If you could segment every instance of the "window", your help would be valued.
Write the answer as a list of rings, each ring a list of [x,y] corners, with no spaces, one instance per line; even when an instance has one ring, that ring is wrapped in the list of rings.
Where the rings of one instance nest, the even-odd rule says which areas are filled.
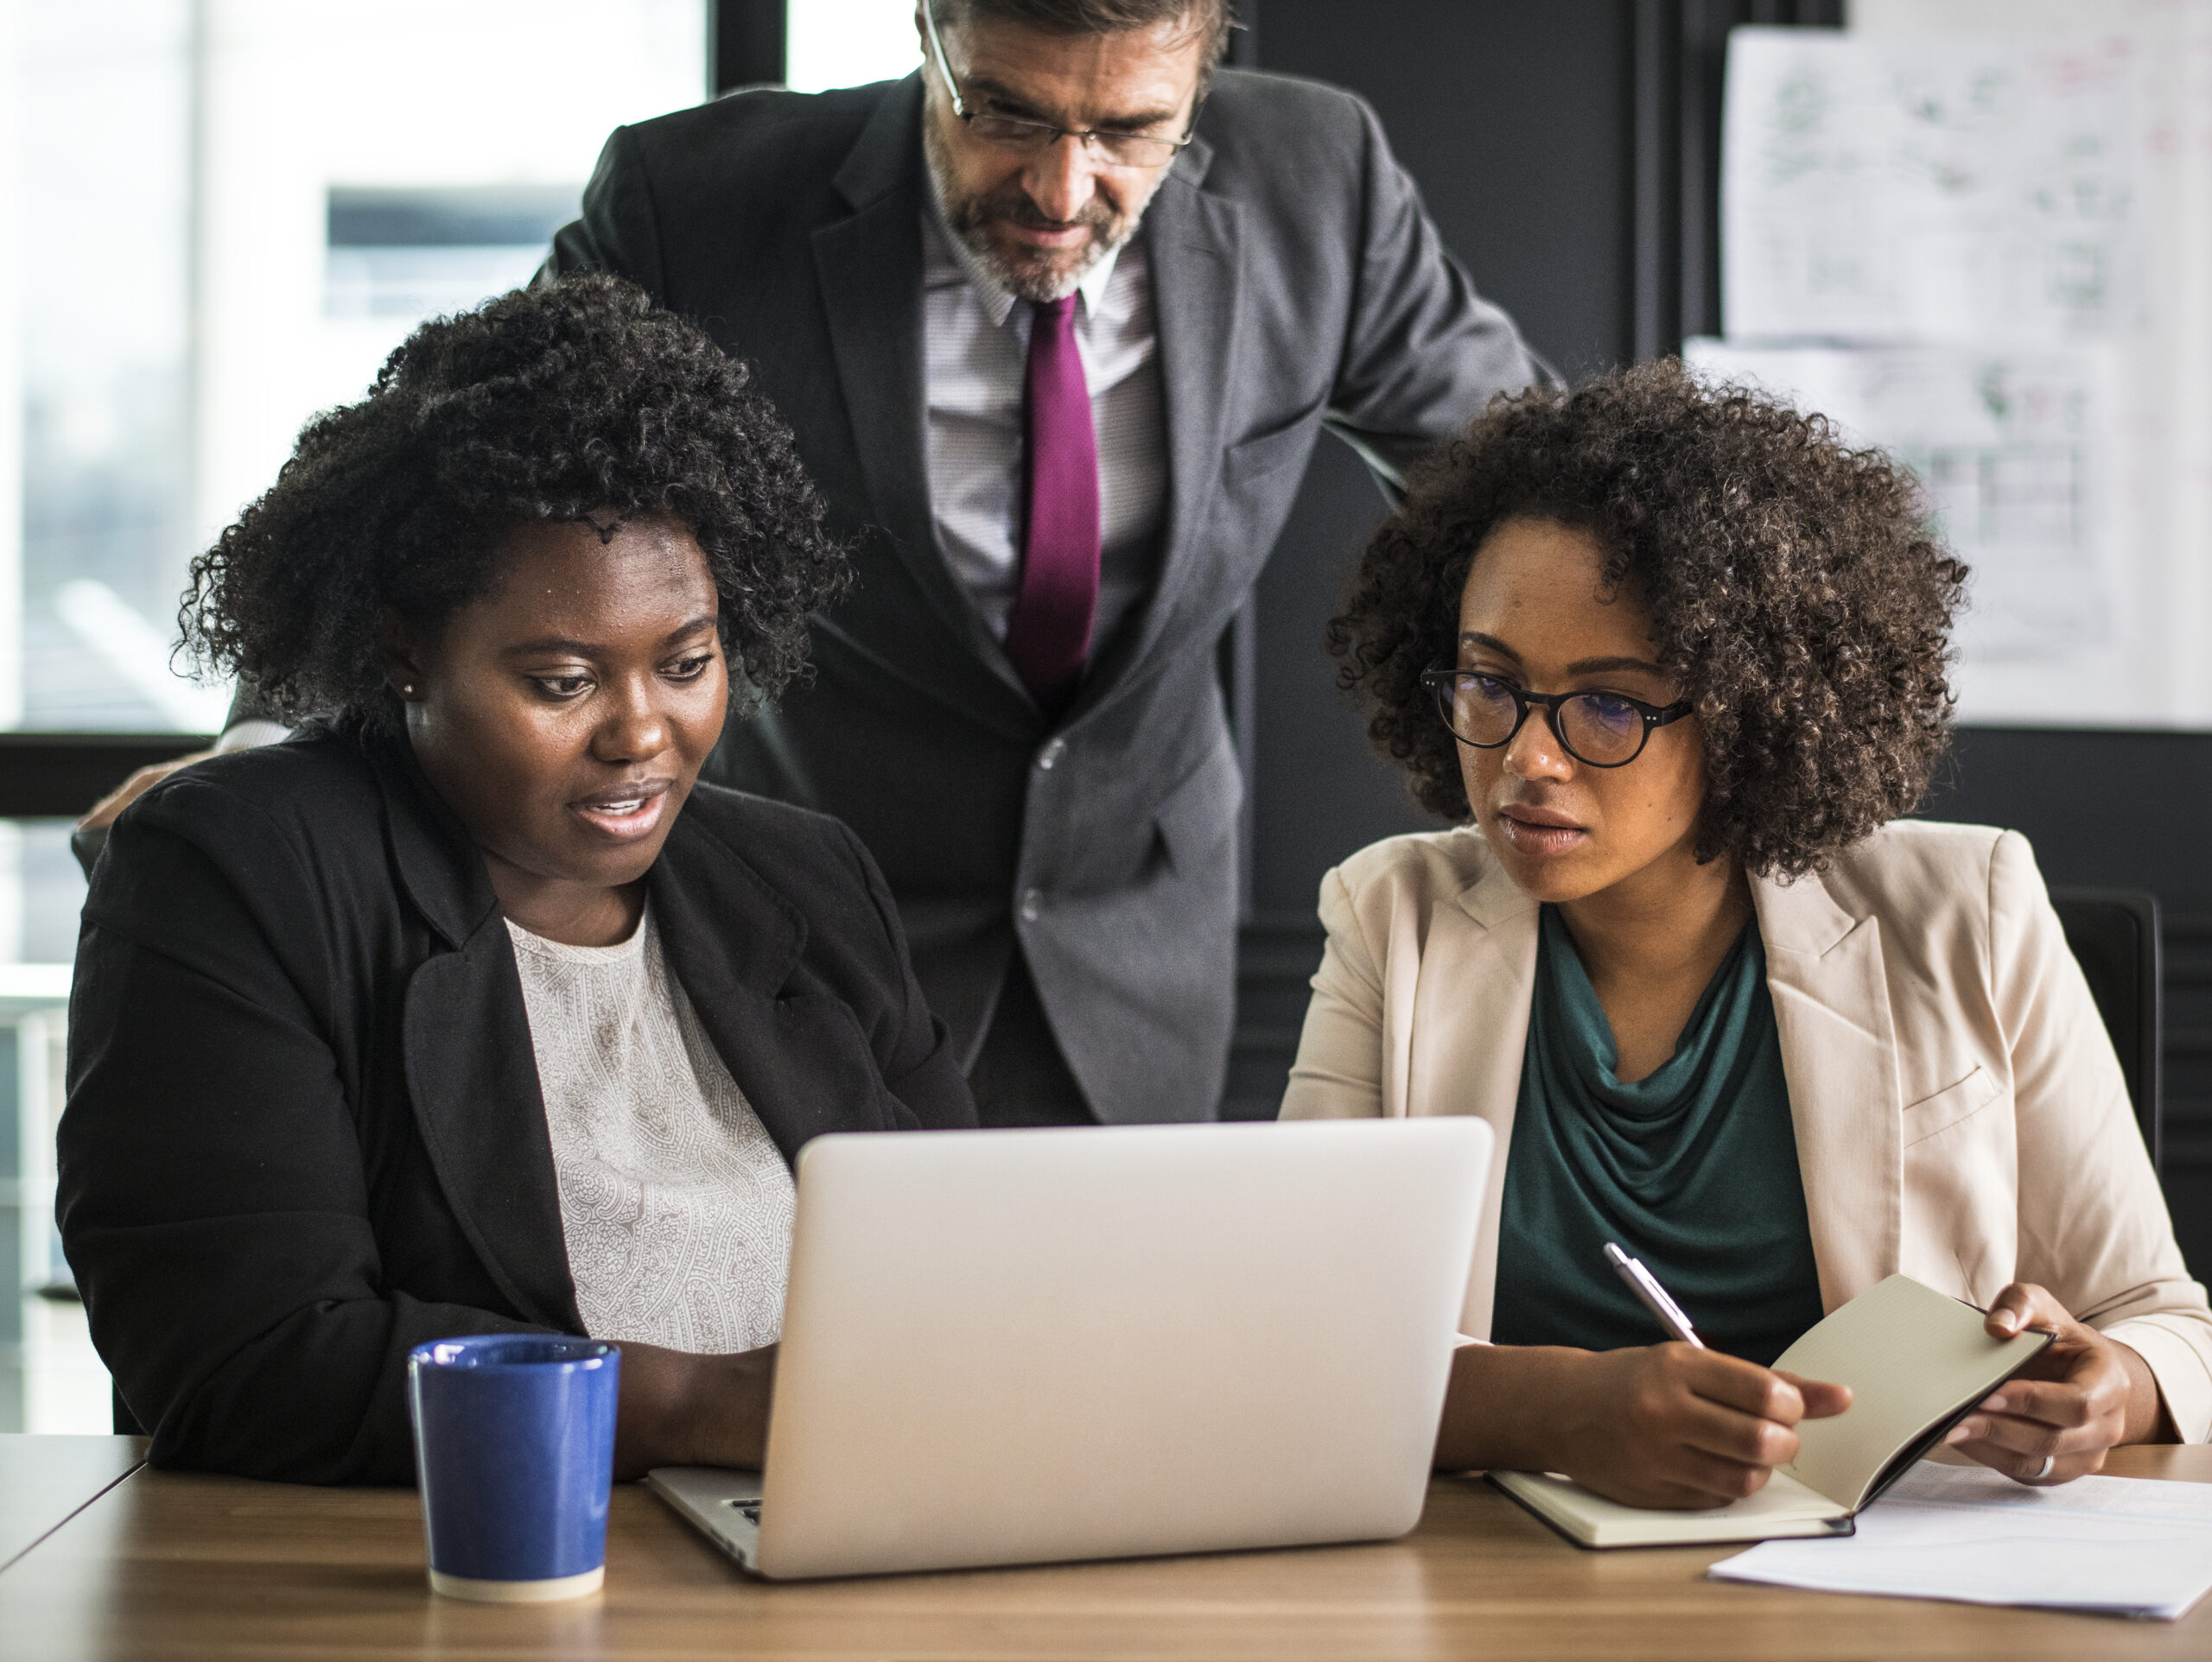
[[[696,101],[705,88],[702,0],[75,0],[70,5],[14,7],[0,64],[15,113],[0,201],[32,258],[12,261],[0,318],[14,352],[0,347],[0,726],[211,731],[226,697],[170,673],[175,609],[187,560],[270,482],[308,416],[362,393],[385,356],[421,317],[467,306],[529,277],[613,126]]]
[[[386,355],[422,317],[467,307],[529,279],[613,127],[697,102],[707,90],[702,0],[71,0],[0,7],[0,223],[10,226],[11,257],[0,262],[0,728],[212,733],[220,722],[229,689],[194,684],[172,664],[187,561],[272,479],[308,416],[362,395]],[[108,1392],[75,1306],[35,1291],[67,1280],[51,1227],[52,1153],[67,976],[84,888],[67,852],[66,821],[0,821],[0,1430],[105,1430]]]
[[[786,82],[794,91],[814,92],[902,77],[915,70],[921,61],[913,0],[792,0],[787,8],[785,30]]]

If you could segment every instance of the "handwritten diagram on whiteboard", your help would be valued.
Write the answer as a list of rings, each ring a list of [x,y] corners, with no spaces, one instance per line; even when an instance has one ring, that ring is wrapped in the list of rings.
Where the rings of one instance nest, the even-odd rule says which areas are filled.
[[[1831,416],[1853,442],[1882,447],[1916,471],[1946,536],[1974,570],[1956,682],[1965,718],[1995,723],[2212,726],[2212,0],[2107,0],[2072,9],[2076,19],[2126,24],[2105,34],[1870,32],[1741,29],[1730,37],[1723,173],[1724,341],[1689,343],[1691,361]],[[1998,16],[1979,0],[1915,0],[1919,18]]]
[[[2107,338],[2140,326],[2146,314],[2143,164],[2151,116],[2143,53],[2128,35],[1993,40],[1978,36],[1928,36],[1869,41],[1821,30],[1743,29],[1731,41],[1723,185],[1730,231],[1724,250],[1725,329],[1732,340],[1780,336],[1923,341],[2005,334],[2031,339]]]

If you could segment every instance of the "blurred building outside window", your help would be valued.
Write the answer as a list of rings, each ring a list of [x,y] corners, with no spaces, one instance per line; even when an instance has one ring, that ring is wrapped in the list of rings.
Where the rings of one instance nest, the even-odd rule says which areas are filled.
[[[390,352],[423,317],[461,309],[529,280],[613,128],[697,102],[708,90],[703,0],[0,0],[0,728],[213,732],[230,694],[178,673],[176,612],[188,560],[270,482],[311,415],[361,396]],[[61,1091],[62,1015],[83,889],[61,822],[0,822],[0,1430],[106,1430],[109,1390],[77,1304],[37,1293],[69,1285],[52,1224],[53,1129]]]

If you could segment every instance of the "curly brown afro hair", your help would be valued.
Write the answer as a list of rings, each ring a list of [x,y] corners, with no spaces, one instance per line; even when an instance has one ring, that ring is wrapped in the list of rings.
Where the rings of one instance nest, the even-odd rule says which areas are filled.
[[[823,507],[800,468],[790,433],[770,403],[747,390],[748,373],[689,320],[652,307],[642,289],[614,277],[590,274],[512,294],[471,312],[425,323],[391,355],[365,399],[311,420],[274,485],[194,562],[180,617],[187,648],[207,667],[251,683],[259,705],[283,719],[342,712],[389,726],[397,720],[376,647],[379,615],[386,607],[429,631],[491,588],[501,537],[521,523],[666,517],[683,524],[701,546],[719,594],[720,633],[741,700],[771,697],[804,669],[807,614],[849,580],[844,554],[824,534]]]
[[[1573,391],[1545,388],[1501,399],[1414,474],[1408,499],[1373,536],[1326,639],[1341,684],[1370,711],[1367,731],[1376,749],[1408,771],[1412,793],[1425,808],[1453,821],[1471,817],[1456,743],[1418,677],[1427,666],[1454,662],[1460,594],[1483,541],[1508,518],[1535,517],[1589,533],[1605,552],[1602,592],[1632,592],[1649,608],[1658,651],[1700,720],[1707,781],[1696,847],[1700,860],[1733,854],[1754,874],[1792,877],[1821,868],[1834,853],[1917,805],[1950,733],[1948,633],[1968,573],[1931,532],[1926,505],[1911,476],[1878,453],[1846,449],[1823,416],[1800,415],[1751,390],[1702,383],[1669,359],[1607,374]]]

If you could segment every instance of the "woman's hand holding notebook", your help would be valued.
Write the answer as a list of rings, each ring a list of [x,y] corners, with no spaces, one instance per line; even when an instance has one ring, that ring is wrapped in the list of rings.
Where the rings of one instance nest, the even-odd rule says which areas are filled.
[[[1850,1386],[1853,1405],[1839,1416],[1801,1422],[1797,1457],[1777,1469],[1759,1493],[1719,1508],[1690,1512],[1641,1508],[1604,1499],[1558,1475],[1492,1472],[1490,1480],[1573,1539],[1587,1546],[1693,1544],[1848,1533],[1856,1513],[1943,1437],[1951,1426],[2051,1343],[2050,1334],[2033,1330],[2000,1340],[1986,1333],[1983,1313],[1902,1275],[1895,1275],[1830,1314],[1777,1358],[1773,1371]]]

